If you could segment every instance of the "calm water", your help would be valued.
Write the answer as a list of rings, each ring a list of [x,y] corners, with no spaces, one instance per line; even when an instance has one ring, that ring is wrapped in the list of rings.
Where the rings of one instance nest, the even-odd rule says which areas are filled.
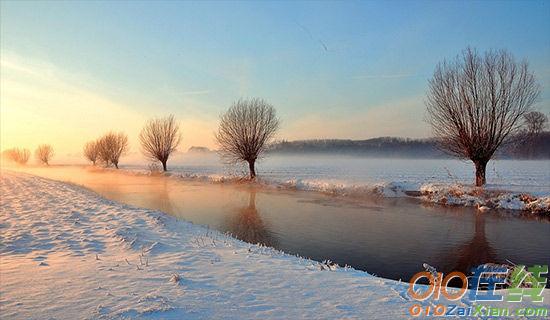
[[[402,198],[386,199],[344,199],[311,192],[270,190],[244,185],[239,186],[182,181],[175,178],[139,176],[101,171],[92,171],[78,167],[54,167],[46,168],[24,169],[30,173],[83,185],[109,199],[136,206],[159,210],[180,218],[206,225],[251,243],[261,243],[287,252],[320,261],[328,259],[342,265],[347,265],[387,278],[408,280],[413,274],[423,269],[422,264],[427,263],[444,272],[456,270],[467,271],[471,266],[487,262],[504,262],[508,260],[517,264],[548,264],[550,255],[550,224],[548,220],[519,218],[507,213],[490,212],[481,214],[472,208],[453,208],[434,205],[424,205],[413,199]]]

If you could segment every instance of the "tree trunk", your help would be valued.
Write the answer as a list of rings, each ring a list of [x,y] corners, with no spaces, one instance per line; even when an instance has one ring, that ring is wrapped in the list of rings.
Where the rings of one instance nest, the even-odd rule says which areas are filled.
[[[251,180],[255,179],[256,175],[255,168],[255,160],[251,160],[247,162],[249,163],[250,178]]]
[[[120,169],[118,167],[118,162],[114,163],[112,164],[114,164],[116,169]]]
[[[165,160],[166,161],[161,161],[163,167],[163,171],[165,171],[166,173],[167,169],[167,161]]]
[[[488,161],[484,160],[478,160],[474,161],[476,172],[475,171],[476,179],[476,186],[478,187],[482,186],[487,183],[486,182],[486,166]]]

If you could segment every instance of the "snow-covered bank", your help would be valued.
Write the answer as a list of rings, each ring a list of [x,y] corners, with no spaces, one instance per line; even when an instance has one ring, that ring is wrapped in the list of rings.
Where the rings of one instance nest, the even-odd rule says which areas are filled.
[[[266,177],[258,177],[254,183],[262,187],[319,192],[339,196],[355,197],[368,196],[395,197],[405,197],[409,196],[418,197],[425,202],[457,206],[474,206],[482,211],[493,209],[513,210],[543,215],[550,215],[550,195],[544,192],[532,193],[506,190],[505,186],[489,185],[483,188],[477,188],[471,185],[456,183],[426,183],[406,181],[395,181],[368,183],[355,183],[347,181],[334,179],[302,179],[292,178],[288,179],[274,178]],[[196,173],[175,170],[167,172],[162,172],[136,168],[126,168],[118,171],[128,174],[145,175],[164,175],[170,177],[183,179],[189,181],[199,181],[211,183],[233,183],[246,181],[247,177],[240,174]]]
[[[423,200],[444,205],[454,205],[475,206],[482,211],[493,209],[499,209],[523,211],[543,215],[550,215],[550,196],[544,196],[537,197],[526,193],[518,193],[502,190],[488,190],[471,186],[457,185],[427,184],[421,186],[420,191]]]
[[[173,218],[162,213],[123,205],[106,200],[83,188],[19,173],[2,172],[0,190],[2,195],[0,229],[2,236],[0,251],[0,318],[12,319],[47,318],[66,319],[85,318],[92,319],[137,318],[167,319],[246,318],[324,318],[391,319],[408,318],[408,309],[414,302],[406,294],[407,284],[372,276],[364,272],[327,265],[287,255],[269,248],[248,244],[206,228]],[[461,305],[471,305],[469,301],[461,301]],[[545,301],[550,298],[546,290]]]
[[[1,180],[2,203],[0,267],[1,274],[0,319],[52,318],[63,319],[90,318],[255,318],[379,318],[404,316],[408,306],[408,298],[402,298],[406,285],[370,276],[366,273],[347,269],[324,270],[319,263],[283,254],[272,249],[248,244],[203,227],[175,219],[158,212],[121,205],[104,199],[82,188],[27,175],[3,172]]]

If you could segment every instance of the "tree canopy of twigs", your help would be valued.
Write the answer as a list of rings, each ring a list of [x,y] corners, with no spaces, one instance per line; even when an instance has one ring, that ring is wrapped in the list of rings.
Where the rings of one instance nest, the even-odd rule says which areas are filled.
[[[154,161],[162,162],[163,170],[167,172],[167,162],[169,157],[177,148],[181,139],[181,135],[179,131],[179,127],[173,115],[167,116],[169,117],[149,120],[140,133],[139,138],[141,145],[143,154],[148,158]]]
[[[15,148],[11,148],[13,149],[7,149],[2,152],[2,156],[8,160],[18,164],[21,165],[25,165],[28,161],[30,157],[30,151],[27,149]]]
[[[39,146],[38,146],[36,150],[35,151],[35,156],[38,161],[42,164],[49,165],[49,163],[54,154],[54,151],[51,145],[44,144]]]
[[[99,142],[97,141],[90,141],[85,144],[83,151],[85,158],[92,162],[92,163],[95,167],[97,161],[99,160]]]
[[[468,48],[453,61],[444,61],[437,66],[429,85],[426,103],[427,109],[427,121],[431,124],[434,135],[438,140],[441,149],[452,155],[473,161],[476,168],[476,186],[483,186],[486,182],[485,173],[486,165],[497,149],[513,136],[520,132],[522,125],[522,119],[539,97],[540,90],[534,74],[530,72],[526,61],[517,62],[511,54],[503,50],[499,51],[491,50],[480,55],[475,49]]]
[[[275,108],[264,100],[257,98],[250,99],[241,99],[235,102],[225,113],[221,115],[219,127],[215,137],[219,146],[219,153],[229,163],[247,162],[249,166],[250,178],[253,179],[256,177],[255,164],[256,160],[262,156],[268,146],[268,144],[278,130],[280,122],[276,115]]]
[[[109,132],[98,140],[98,157],[106,166],[113,165],[118,169],[119,160],[121,156],[125,155],[129,148],[127,135],[121,132],[117,133],[113,132]]]

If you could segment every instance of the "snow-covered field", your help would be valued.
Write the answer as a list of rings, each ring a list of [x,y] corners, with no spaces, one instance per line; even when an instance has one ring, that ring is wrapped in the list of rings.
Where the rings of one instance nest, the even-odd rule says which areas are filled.
[[[494,208],[546,212],[550,210],[550,161],[492,160],[487,167],[487,184],[484,190],[490,191],[482,194],[471,185],[474,179],[474,170],[471,162],[448,159],[381,159],[360,157],[315,155],[309,156],[291,156],[271,155],[259,163],[257,168],[260,178],[260,182],[266,185],[292,189],[315,191],[339,195],[354,195],[375,194],[387,197],[399,197],[411,192],[422,193],[424,200],[444,204],[477,206],[483,209]],[[195,179],[213,182],[223,182],[248,175],[246,167],[232,167],[224,166],[215,154],[181,156],[173,160],[170,167],[170,174],[187,179]],[[138,173],[150,173],[150,168],[144,164],[125,166],[126,169]],[[521,196],[525,194],[530,197]]]
[[[407,284],[375,277],[356,270],[330,267],[313,261],[287,255],[269,248],[248,244],[206,228],[173,218],[162,213],[123,205],[106,200],[83,188],[24,174],[3,171],[1,177],[1,211],[0,230],[2,237],[0,248],[0,319],[74,319],[151,318],[155,319],[258,318],[353,318],[388,319],[406,318],[407,310],[415,302],[406,295]],[[550,295],[547,289],[544,293],[547,307]]]
[[[257,164],[257,173],[265,179],[283,183],[293,184],[304,189],[313,189],[361,186],[372,186],[391,183],[407,184],[418,190],[421,185],[431,183],[454,184],[472,184],[474,180],[474,168],[472,162],[449,159],[420,159],[374,158],[334,155],[336,156],[320,155],[299,156],[285,155],[268,155]],[[536,195],[550,195],[550,160],[531,161],[509,160],[490,160],[487,169],[487,187],[491,189],[501,189],[518,192],[525,192]],[[169,165],[172,171],[184,173],[188,175],[213,179],[223,179],[247,174],[247,167],[225,167],[214,152],[206,155],[181,154],[170,160]],[[131,168],[148,169],[146,164],[132,163]]]

